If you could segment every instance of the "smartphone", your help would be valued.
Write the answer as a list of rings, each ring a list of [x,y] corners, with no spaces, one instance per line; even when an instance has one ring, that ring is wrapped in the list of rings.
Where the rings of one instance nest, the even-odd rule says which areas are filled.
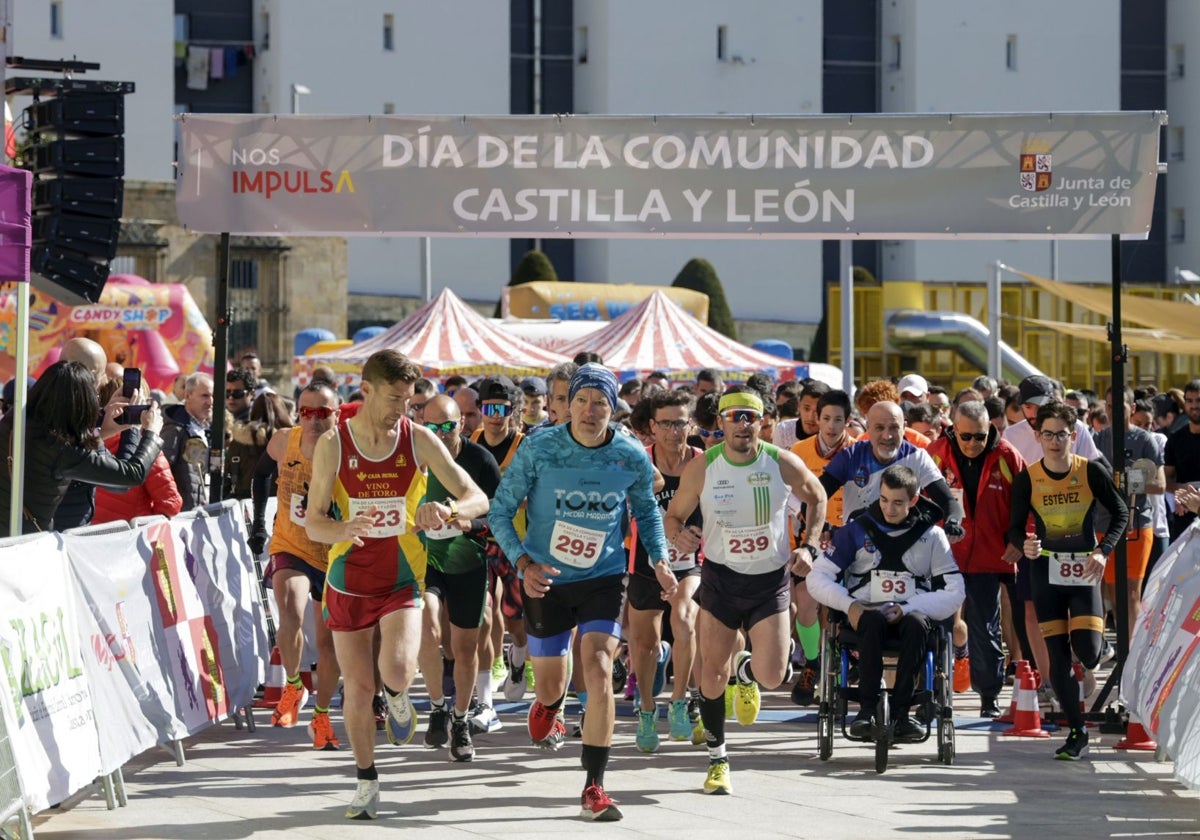
[[[151,407],[148,403],[144,405],[127,405],[122,412],[116,419],[117,424],[130,425],[134,425],[139,424],[143,413]]]
[[[142,374],[140,370],[136,368],[125,368],[123,376],[123,388],[122,393],[125,398],[131,399],[138,395],[141,388],[142,378]]]

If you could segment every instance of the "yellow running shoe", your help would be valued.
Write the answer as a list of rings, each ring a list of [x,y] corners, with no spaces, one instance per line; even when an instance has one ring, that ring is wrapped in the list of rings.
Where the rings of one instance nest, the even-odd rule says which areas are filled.
[[[280,727],[291,727],[298,723],[300,712],[307,701],[309,694],[303,684],[296,686],[289,682],[285,684],[282,695],[272,716],[272,725]]]
[[[738,679],[736,685],[736,693],[734,702],[736,718],[740,725],[749,726],[755,723],[761,706],[761,698],[758,684],[752,681],[744,682]],[[741,663],[751,656],[748,651],[742,651],[735,655],[734,666],[734,673],[736,674]]]
[[[725,688],[725,718],[729,719],[734,717],[734,703],[736,692],[736,686],[733,684],[727,684]]]
[[[725,758],[710,762],[706,779],[703,788],[704,794],[728,795],[732,793],[729,764]]]

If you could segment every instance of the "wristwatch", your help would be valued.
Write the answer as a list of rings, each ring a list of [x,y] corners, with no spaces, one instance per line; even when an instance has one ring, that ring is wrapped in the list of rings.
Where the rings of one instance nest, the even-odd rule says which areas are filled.
[[[451,519],[458,519],[458,508],[456,500],[452,498],[447,498],[446,503],[450,509]]]
[[[820,553],[818,549],[812,545],[808,543],[804,543],[799,547],[802,549],[807,549],[810,554],[813,561],[815,562],[818,558]]]

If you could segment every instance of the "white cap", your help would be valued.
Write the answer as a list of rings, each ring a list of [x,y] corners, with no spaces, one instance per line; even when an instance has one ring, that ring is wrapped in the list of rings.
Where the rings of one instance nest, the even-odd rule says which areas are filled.
[[[904,394],[909,393],[919,397],[927,394],[929,389],[928,383],[922,376],[915,374],[909,374],[900,379],[897,387],[902,399]]]

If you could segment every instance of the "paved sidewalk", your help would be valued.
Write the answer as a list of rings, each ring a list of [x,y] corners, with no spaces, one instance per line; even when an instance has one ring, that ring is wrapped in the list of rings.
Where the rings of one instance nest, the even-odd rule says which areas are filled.
[[[143,755],[125,769],[129,806],[107,812],[99,795],[36,817],[36,836],[45,840],[133,840],[137,839],[395,837],[396,829],[406,829],[405,837],[455,838],[564,836],[596,833],[607,837],[740,838],[1033,838],[1200,837],[1200,798],[1173,781],[1169,763],[1154,763],[1152,754],[1113,751],[1118,735],[1093,735],[1091,758],[1075,764],[1051,760],[1061,734],[1046,740],[1002,738],[1004,726],[966,717],[958,719],[957,760],[952,768],[938,764],[934,742],[896,748],[886,775],[874,773],[873,749],[838,738],[831,761],[817,759],[815,713],[789,705],[785,692],[766,694],[763,718],[750,729],[731,721],[728,729],[734,796],[717,797],[700,794],[707,761],[704,748],[665,741],[666,720],[659,727],[665,739],[658,755],[644,756],[633,747],[635,724],[627,703],[621,703],[606,787],[626,812],[622,822],[592,826],[578,819],[578,800],[583,780],[577,739],[553,755],[530,747],[523,722],[527,704],[499,703],[504,729],[476,738],[477,759],[469,764],[450,763],[447,750],[427,751],[420,746],[421,733],[408,747],[390,747],[380,732],[377,762],[382,784],[381,818],[374,823],[345,821],[342,814],[353,790],[353,765],[347,743],[341,752],[312,752],[303,725],[287,730],[268,727],[269,714],[259,711],[257,732],[237,731],[230,722],[209,730],[186,743],[187,763],[179,768],[163,749]],[[977,709],[975,695],[964,695],[961,708]],[[334,725],[345,743],[339,715]]]

